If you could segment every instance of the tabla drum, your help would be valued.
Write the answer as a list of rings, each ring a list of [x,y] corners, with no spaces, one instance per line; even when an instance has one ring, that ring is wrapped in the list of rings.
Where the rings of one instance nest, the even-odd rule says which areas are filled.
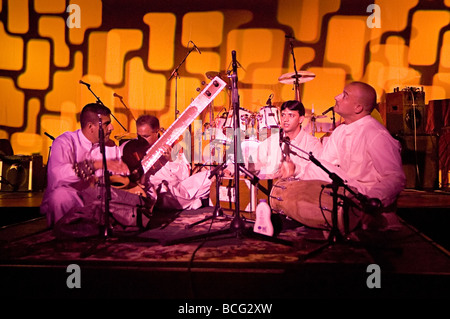
[[[246,131],[246,130],[248,126],[251,121],[252,113],[244,108],[240,108],[239,113],[239,126],[241,130],[242,131]],[[234,127],[234,111],[230,110],[224,126],[225,129],[233,129]]]
[[[266,128],[276,128],[280,127],[280,112],[278,108],[273,106],[266,106],[262,108],[259,111],[257,118],[258,118],[258,122],[259,130]]]
[[[328,182],[317,180],[286,180],[282,179],[275,182],[272,188],[270,196],[270,204],[273,211],[279,213],[286,215],[309,227],[329,230],[332,226],[333,196],[331,188],[325,188]],[[338,199],[338,228],[343,233],[348,233],[355,229],[361,218],[362,212],[355,208],[347,204],[351,199],[343,195],[340,189],[340,195]]]

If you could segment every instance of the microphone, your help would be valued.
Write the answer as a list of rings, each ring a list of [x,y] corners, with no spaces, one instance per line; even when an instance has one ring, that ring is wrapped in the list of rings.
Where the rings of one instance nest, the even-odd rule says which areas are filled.
[[[82,84],[86,85],[89,89],[90,85],[90,84],[85,82],[81,80],[80,79],[79,83]]]
[[[280,148],[284,140],[284,132],[282,128],[280,128],[279,135],[279,142]]]
[[[54,137],[48,133],[46,132],[43,133],[52,140],[55,140],[55,137]]]
[[[123,99],[124,98],[116,93],[114,93],[113,96],[119,98],[119,99]]]
[[[273,104],[271,102],[274,95],[272,94],[270,94],[268,100],[266,101],[266,105],[272,106],[271,105]]]
[[[379,213],[382,206],[381,200],[377,198],[370,198],[360,193],[356,195],[356,197],[360,202],[365,213],[371,215],[378,213]]]
[[[280,132],[280,144],[282,152],[283,158],[282,160],[285,161],[287,156],[289,156],[290,152],[290,148],[288,144],[290,142],[290,138],[287,136],[283,137],[282,135],[281,137],[281,130]]]
[[[198,47],[197,47],[193,41],[188,41],[191,43],[192,43],[196,51],[200,54],[201,54],[201,52]]]
[[[330,107],[321,114],[324,115],[325,115],[331,111],[334,110],[334,106]]]

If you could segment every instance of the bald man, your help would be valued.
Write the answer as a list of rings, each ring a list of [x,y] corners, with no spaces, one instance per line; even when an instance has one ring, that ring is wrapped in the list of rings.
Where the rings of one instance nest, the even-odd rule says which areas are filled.
[[[378,199],[374,202],[381,202],[381,214],[368,214],[367,210],[350,210],[348,230],[352,230],[359,226],[366,228],[387,229],[398,226],[398,220],[395,215],[395,204],[399,194],[405,188],[406,180],[402,165],[400,143],[392,137],[386,128],[370,115],[376,105],[377,97],[375,89],[366,83],[358,82],[352,82],[345,86],[343,92],[336,96],[334,110],[345,119],[345,123],[340,125],[334,130],[324,148],[319,160],[329,171],[335,173],[345,181],[353,189],[371,199]],[[299,203],[309,201],[309,198],[315,198],[318,203],[318,196],[311,193],[315,187],[319,191],[319,184],[331,183],[331,179],[325,171],[313,163],[309,163],[301,180],[307,181],[310,186],[305,186],[304,199],[299,198]],[[330,228],[331,217],[325,220],[323,212],[316,203],[315,209],[299,209],[293,212],[286,212],[287,214],[308,226],[320,228]],[[339,218],[339,228],[344,231],[343,216]],[[325,210],[329,210],[326,216],[330,216],[331,207],[328,205]],[[301,185],[296,189],[301,193]]]

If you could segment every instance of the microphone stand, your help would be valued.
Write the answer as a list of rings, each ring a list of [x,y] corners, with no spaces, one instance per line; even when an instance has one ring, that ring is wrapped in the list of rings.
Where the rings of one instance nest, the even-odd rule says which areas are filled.
[[[195,50],[195,47],[194,47],[190,49],[182,60],[179,64],[172,72],[168,80],[169,82],[174,76],[175,78],[175,121],[177,118],[179,113],[178,108],[178,75],[179,75],[178,71],[179,69],[193,50]]]
[[[292,39],[290,39],[290,44],[291,54],[293,58],[293,62],[295,75],[295,80],[294,84],[295,92],[295,99],[300,102],[301,102],[300,94],[299,89],[299,80],[298,82],[299,77],[296,65],[296,61],[294,53],[293,42],[292,44]]]
[[[102,105],[105,106],[103,102],[100,99],[92,90],[90,87],[90,84],[86,83],[87,82],[80,81],[80,83],[86,85],[88,89],[94,96],[97,100],[97,103]],[[119,122],[115,116],[111,113],[111,115],[123,129],[127,132],[129,131]]]
[[[373,206],[366,197],[362,194],[354,191],[345,183],[343,179],[336,174],[330,171],[318,160],[313,156],[312,152],[308,153],[300,148],[296,146],[291,144],[289,140],[285,138],[283,142],[290,146],[295,148],[308,155],[310,161],[327,173],[332,181],[331,185],[333,198],[332,221],[331,230],[328,237],[328,243],[331,244],[338,242],[345,242],[344,236],[340,232],[338,226],[338,191],[339,187],[343,187],[350,193],[355,196],[355,198],[359,200],[362,208]],[[348,225],[344,225],[344,229],[347,234],[348,232]],[[381,205],[381,201],[380,203],[376,203],[376,205]],[[345,215],[344,218],[345,221]]]
[[[111,199],[111,191],[110,176],[107,168],[106,153],[104,137],[104,133],[102,123],[101,115],[98,113],[99,123],[99,140],[100,150],[102,155],[103,167],[103,179],[105,191],[105,195],[104,202],[105,206],[104,219],[104,228],[102,232],[104,237],[107,238],[109,235],[110,230],[109,226],[109,213],[110,215],[109,203]]]

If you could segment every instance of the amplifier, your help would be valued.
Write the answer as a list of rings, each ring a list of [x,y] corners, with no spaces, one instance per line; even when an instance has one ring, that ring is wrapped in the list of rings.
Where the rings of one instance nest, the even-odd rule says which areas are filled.
[[[33,155],[29,156],[21,155],[14,155],[12,156],[4,156],[0,157],[0,191],[42,191],[45,186],[45,170],[43,164],[43,160],[41,155]]]
[[[386,94],[386,127],[391,134],[425,134],[426,120],[425,97],[425,92],[413,88],[409,88],[401,91],[397,89],[395,92]]]

